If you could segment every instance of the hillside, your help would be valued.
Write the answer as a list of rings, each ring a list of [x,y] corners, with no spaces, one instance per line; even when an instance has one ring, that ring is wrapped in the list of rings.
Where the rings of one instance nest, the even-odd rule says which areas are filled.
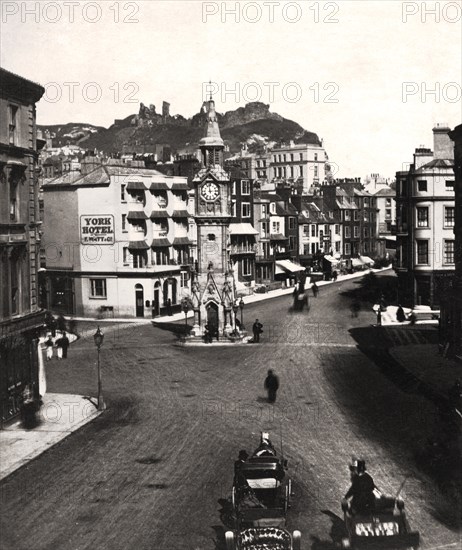
[[[171,116],[166,108],[161,115],[157,113],[154,105],[147,107],[141,103],[139,113],[117,121],[107,129],[89,124],[68,123],[63,125],[39,126],[42,131],[48,130],[53,138],[53,145],[77,144],[84,148],[101,150],[107,153],[114,152],[152,152],[156,145],[169,145],[173,154],[189,146],[194,146],[203,136],[206,112],[204,104],[199,112],[190,119],[186,119],[180,115]],[[269,111],[269,106],[255,101],[245,106],[218,116],[222,136],[231,152],[237,152],[243,142],[247,142],[250,151],[268,143],[294,140],[295,142],[320,143],[319,137],[315,133],[304,130],[299,124]]]

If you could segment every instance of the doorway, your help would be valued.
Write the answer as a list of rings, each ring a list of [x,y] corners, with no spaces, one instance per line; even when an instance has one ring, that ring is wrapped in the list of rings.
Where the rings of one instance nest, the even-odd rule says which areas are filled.
[[[144,292],[143,287],[140,283],[135,286],[135,291],[136,313],[136,317],[144,317]]]
[[[160,282],[156,282],[154,286],[154,291],[152,309],[152,317],[156,317],[160,315]]]
[[[219,319],[218,306],[215,302],[211,302],[206,306],[207,316],[207,322],[209,329],[209,331],[212,337],[216,337],[218,340],[219,324]]]

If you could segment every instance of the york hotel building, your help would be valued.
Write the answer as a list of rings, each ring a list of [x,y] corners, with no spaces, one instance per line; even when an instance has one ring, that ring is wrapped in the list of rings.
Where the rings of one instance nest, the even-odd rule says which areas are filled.
[[[46,262],[45,271],[47,307],[55,312],[71,315],[89,317],[155,317],[166,313],[179,311],[182,297],[189,294],[189,273],[193,258],[192,242],[196,240],[193,219],[193,191],[189,189],[186,177],[168,176],[152,169],[147,169],[142,161],[123,162],[117,158],[102,162],[92,156],[82,160],[81,171],[67,173],[43,185],[44,198],[43,253]]]

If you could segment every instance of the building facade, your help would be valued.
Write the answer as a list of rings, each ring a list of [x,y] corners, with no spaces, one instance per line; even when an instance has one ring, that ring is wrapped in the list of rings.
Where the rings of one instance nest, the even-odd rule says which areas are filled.
[[[81,164],[81,171],[68,173],[43,185],[44,203],[44,253],[46,264],[48,308],[54,312],[89,317],[154,317],[180,310],[182,298],[190,294],[190,268],[193,262],[192,243],[194,236],[192,203],[186,178],[164,175],[152,169],[146,169],[141,161],[132,161],[129,165],[118,159],[103,161],[94,157],[86,157]]]
[[[397,172],[397,192],[396,196],[397,210],[397,251],[395,269],[398,276],[400,301],[405,305],[428,305],[432,307],[439,307],[441,297],[447,288],[454,273],[455,261],[455,243],[454,236],[455,216],[454,193],[455,182],[454,173],[454,148],[448,135],[449,129],[446,124],[439,124],[433,129],[434,141],[434,150],[422,148],[416,149],[413,162],[409,170]]]
[[[44,317],[39,305],[38,269],[39,265],[40,223],[38,199],[38,147],[36,131],[36,104],[45,92],[44,87],[0,68],[0,270],[0,399],[2,424],[19,413],[22,401],[22,392],[29,386],[35,399],[39,400],[38,341],[38,329],[43,325]]]

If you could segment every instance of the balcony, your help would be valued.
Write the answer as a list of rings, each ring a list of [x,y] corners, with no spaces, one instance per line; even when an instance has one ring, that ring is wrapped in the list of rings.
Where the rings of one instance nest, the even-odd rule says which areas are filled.
[[[144,201],[140,200],[138,200],[134,197],[130,197],[130,198],[127,202],[128,210],[134,212],[142,212],[144,209]]]
[[[255,254],[255,246],[253,245],[231,245],[230,252],[232,254]]]

